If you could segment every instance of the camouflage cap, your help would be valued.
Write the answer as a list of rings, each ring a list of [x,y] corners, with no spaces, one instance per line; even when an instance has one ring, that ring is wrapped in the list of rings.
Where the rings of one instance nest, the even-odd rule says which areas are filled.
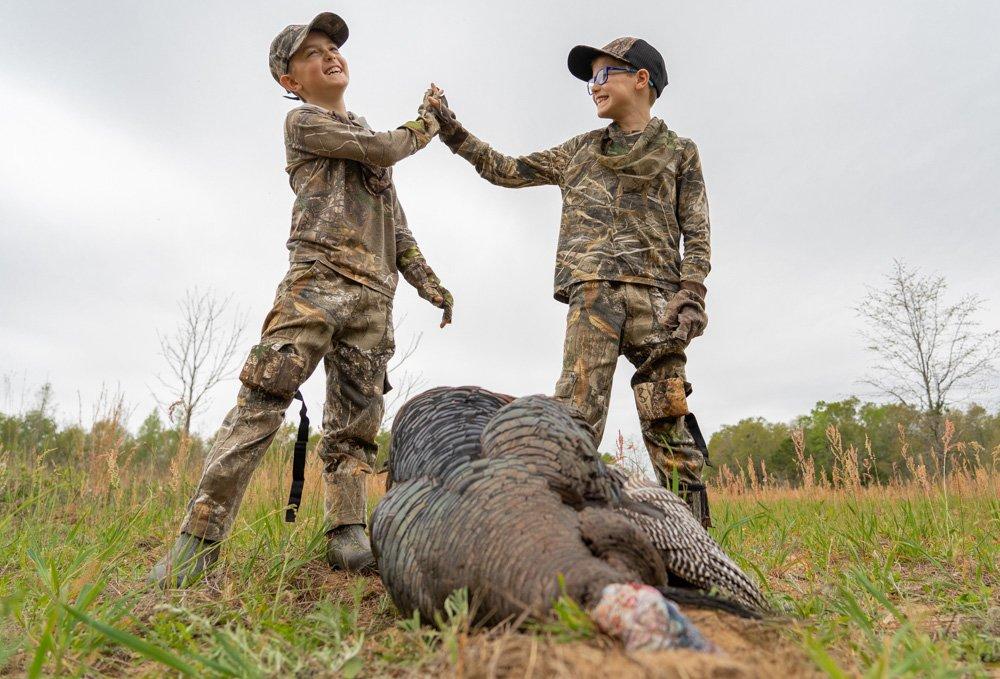
[[[644,40],[633,37],[621,37],[612,41],[600,49],[580,44],[571,50],[568,56],[568,66],[571,73],[580,80],[589,81],[592,76],[592,61],[600,56],[608,56],[622,61],[638,69],[644,69],[649,72],[650,82],[658,97],[668,82],[665,64],[662,56],[657,50]]]
[[[272,41],[269,54],[269,65],[271,73],[276,81],[280,81],[280,77],[287,73],[289,60],[302,44],[311,30],[319,31],[328,35],[338,48],[346,42],[349,32],[345,21],[336,14],[329,12],[324,12],[317,15],[308,25],[288,25]]]

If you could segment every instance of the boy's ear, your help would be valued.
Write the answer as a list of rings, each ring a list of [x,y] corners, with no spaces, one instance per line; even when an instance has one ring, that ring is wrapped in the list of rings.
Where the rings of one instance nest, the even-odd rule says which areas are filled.
[[[279,79],[279,83],[287,92],[298,95],[301,88],[301,84],[291,76],[288,74],[284,74]]]
[[[649,73],[647,69],[639,69],[636,75],[636,89],[644,89],[649,87]]]

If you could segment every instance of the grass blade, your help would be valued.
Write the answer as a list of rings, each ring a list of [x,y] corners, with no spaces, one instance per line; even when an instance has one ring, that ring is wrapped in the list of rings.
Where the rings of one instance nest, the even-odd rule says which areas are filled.
[[[61,603],[62,607],[71,615],[91,627],[115,642],[132,650],[149,659],[172,668],[188,676],[199,676],[198,670],[176,655],[156,645],[146,641],[128,632],[119,629],[92,618],[66,603]]]
[[[805,640],[806,649],[810,656],[819,668],[825,672],[834,679],[848,679],[848,674],[843,671],[827,651],[823,644],[809,635]]]
[[[41,675],[41,671],[46,657],[52,646],[52,636],[47,629],[39,641],[32,663],[29,668],[27,675],[30,679],[36,679]]]

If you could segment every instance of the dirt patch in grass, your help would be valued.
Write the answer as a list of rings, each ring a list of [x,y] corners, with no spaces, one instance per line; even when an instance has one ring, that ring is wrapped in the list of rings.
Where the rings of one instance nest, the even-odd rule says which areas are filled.
[[[688,609],[686,613],[698,627],[721,650],[716,655],[683,650],[627,653],[610,638],[600,637],[585,641],[560,642],[545,636],[514,631],[482,631],[459,636],[457,652],[441,647],[435,657],[425,659],[409,669],[398,668],[398,674],[440,674],[471,678],[514,677],[565,677],[576,679],[595,676],[668,678],[681,677],[755,678],[772,679],[776,676],[815,677],[823,676],[803,649],[795,644],[786,629],[792,622],[747,620],[716,612]],[[310,591],[348,605],[361,587],[358,623],[377,642],[380,634],[397,635],[398,613],[390,606],[385,606],[383,585],[377,576],[361,578],[331,571],[319,561],[300,572],[301,585],[311,584]]]
[[[485,677],[564,677],[578,679],[582,677],[607,676],[630,678],[677,678],[686,677],[743,678],[772,678],[776,676],[817,677],[823,676],[804,652],[782,636],[779,622],[748,621],[708,611],[688,611],[689,615],[702,632],[719,647],[720,653],[712,654],[684,650],[628,653],[607,639],[584,642],[561,643],[521,633],[510,633],[494,638],[487,634],[472,635],[466,640],[456,663],[447,662],[457,675],[472,678]]]
[[[805,652],[781,631],[790,623],[783,621],[752,621],[710,611],[686,610],[687,614],[698,627],[721,650],[716,655],[683,650],[627,653],[609,638],[601,637],[586,641],[561,642],[540,635],[511,631],[482,631],[459,636],[457,651],[440,648],[435,658],[427,658],[409,670],[418,674],[437,673],[462,677],[570,677],[574,679],[595,676],[634,677],[693,677],[772,678],[776,676],[816,677],[823,676]],[[377,640],[380,633],[393,635],[398,615],[390,605],[386,611],[382,582],[376,577],[360,578],[330,571],[319,565],[304,576],[329,598],[346,604],[352,600],[361,580],[362,592],[358,624]]]

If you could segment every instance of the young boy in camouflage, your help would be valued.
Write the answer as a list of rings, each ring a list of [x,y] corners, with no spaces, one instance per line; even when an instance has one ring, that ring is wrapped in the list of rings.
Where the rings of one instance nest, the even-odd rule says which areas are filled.
[[[324,464],[327,558],[332,567],[353,570],[371,569],[374,563],[365,529],[365,484],[377,447],[374,441],[382,419],[387,363],[394,351],[391,311],[398,271],[428,301],[445,310],[441,328],[451,321],[453,301],[422,256],[409,229],[392,182],[390,166],[427,145],[439,126],[423,102],[417,119],[389,132],[373,132],[362,118],[347,111],[343,98],[350,76],[341,48],[349,35],[345,22],[333,13],[321,13],[308,24],[287,26],[271,43],[269,59],[271,73],[284,89],[305,103],[288,114],[285,126],[287,169],[295,195],[290,240],[290,269],[278,287],[273,308],[265,319],[260,343],[253,348],[242,371],[238,403],[227,415],[206,460],[203,473],[174,546],[149,575],[162,586],[185,585],[218,559],[219,542],[228,534],[251,476],[270,444],[297,389],[323,360],[328,380],[322,437],[316,449]]]
[[[601,49],[577,45],[568,56],[569,71],[587,83],[599,117],[614,121],[607,127],[580,135],[552,149],[514,158],[498,153],[460,125],[437,91],[433,103],[441,123],[440,138],[456,153],[472,163],[480,175],[494,184],[514,188],[550,184],[561,187],[563,203],[555,276],[555,298],[569,305],[562,374],[555,388],[555,396],[576,406],[595,430],[597,441],[603,436],[613,375],[618,358],[622,353],[637,367],[632,382],[644,440],[660,483],[669,487],[675,474],[682,494],[705,525],[710,525],[707,500],[700,476],[705,460],[685,423],[690,386],[685,379],[685,347],[706,328],[704,280],[710,269],[708,205],[698,152],[693,141],[679,137],[649,111],[668,81],[661,54],[643,40],[627,37],[616,39]]]

